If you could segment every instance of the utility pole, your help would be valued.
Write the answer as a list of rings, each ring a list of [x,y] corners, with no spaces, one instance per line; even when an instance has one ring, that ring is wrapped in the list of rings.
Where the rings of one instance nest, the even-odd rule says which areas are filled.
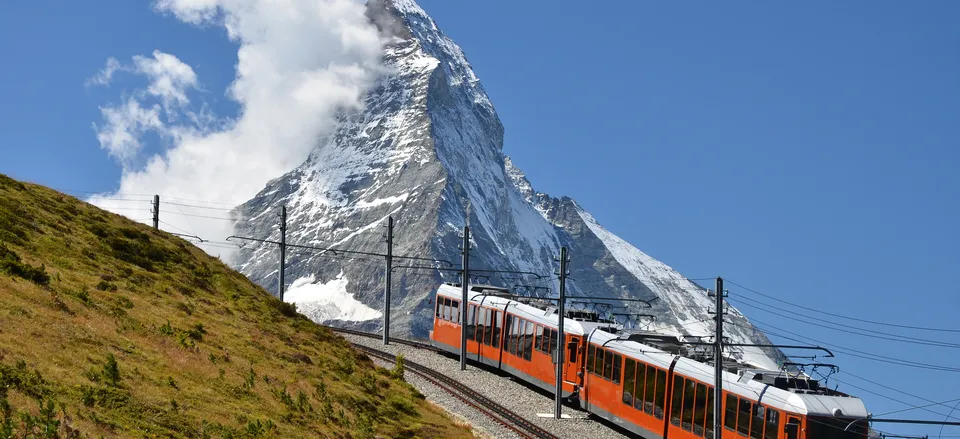
[[[392,275],[393,243],[393,232],[394,224],[392,216],[389,216],[388,219],[386,241],[386,248],[387,248],[385,260],[386,264],[385,269],[385,277],[384,286],[385,290],[383,328],[383,344],[388,346],[389,342],[390,314],[391,292]]]
[[[159,229],[159,195],[154,195],[153,206],[153,211],[152,209],[153,217],[153,225],[154,229]]]
[[[462,277],[461,281],[462,289],[462,298],[460,306],[461,315],[460,319],[461,333],[460,360],[460,370],[466,370],[467,342],[466,330],[467,324],[468,295],[469,269],[469,250],[470,252],[469,226],[464,227],[462,250]]]
[[[724,316],[723,301],[724,293],[722,276],[716,279],[716,290],[715,295],[716,305],[716,328],[714,348],[715,376],[714,415],[714,433],[718,438],[723,431],[722,418],[723,411],[722,384],[723,361],[722,354],[723,328],[723,314]]]
[[[279,297],[282,303],[284,296],[285,265],[286,239],[286,224],[287,218],[286,207],[282,205],[280,215],[280,232],[281,236],[280,245],[279,272],[278,285]]]
[[[558,330],[557,351],[556,360],[557,360],[556,371],[555,418],[560,420],[562,411],[563,370],[564,366],[565,340],[564,331],[566,288],[567,268],[568,258],[566,246],[561,247],[559,263],[560,267],[559,274],[558,323]]]

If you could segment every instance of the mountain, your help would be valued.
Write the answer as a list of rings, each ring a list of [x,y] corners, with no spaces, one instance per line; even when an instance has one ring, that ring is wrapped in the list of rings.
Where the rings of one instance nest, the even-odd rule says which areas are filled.
[[[396,221],[394,254],[459,262],[462,228],[471,225],[471,268],[522,271],[547,275],[545,279],[492,274],[481,281],[508,285],[535,285],[558,291],[556,280],[551,280],[561,246],[570,248],[572,280],[568,284],[569,294],[608,298],[653,300],[653,310],[641,309],[636,302],[621,303],[633,311],[657,314],[653,328],[677,334],[710,335],[712,302],[705,290],[608,231],[572,199],[539,193],[502,151],[504,129],[491,102],[462,51],[413,0],[369,0],[368,16],[390,40],[382,53],[387,72],[365,98],[363,111],[343,115],[335,132],[320,141],[307,160],[291,172],[270,182],[257,196],[238,207],[238,235],[277,240],[279,236],[277,213],[283,205],[288,209],[287,242],[310,246],[333,247],[373,253],[385,253],[384,224],[391,215]],[[379,329],[383,303],[383,258],[373,257],[346,259],[350,256],[301,248],[288,251],[286,278],[291,287],[286,296],[316,320]],[[457,281],[455,273],[425,269],[401,269],[395,273],[391,305],[393,333],[425,337],[433,319],[432,295],[441,281]],[[238,270],[276,293],[279,257],[276,244],[247,245],[238,255]],[[737,342],[770,343],[731,307],[727,335]],[[775,368],[780,352],[747,348],[733,355]],[[406,266],[425,265],[420,261],[410,260],[397,262]]]
[[[267,437],[474,437],[400,378],[374,364],[340,337],[315,324],[241,275],[186,241],[38,185],[22,183],[0,174],[0,363],[0,435],[4,437],[227,437],[244,438]]]

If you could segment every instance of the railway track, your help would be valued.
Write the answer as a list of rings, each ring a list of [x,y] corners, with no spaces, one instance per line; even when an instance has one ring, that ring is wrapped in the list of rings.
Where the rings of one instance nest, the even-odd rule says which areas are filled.
[[[495,402],[466,385],[448,376],[422,365],[404,359],[404,366],[406,370],[417,375],[454,396],[522,437],[530,439],[559,439],[559,437],[536,425],[524,417]],[[369,355],[392,363],[396,363],[396,357],[390,353],[356,343],[352,343],[356,349]],[[423,349],[436,350],[432,345],[408,340],[391,338],[391,343],[402,344]],[[379,338],[378,335],[358,331],[335,328],[329,328],[337,332],[371,338]]]
[[[405,345],[421,349],[436,351],[440,351],[436,347],[428,343],[419,342],[395,337],[390,337],[390,342],[393,343]],[[331,331],[353,335],[367,338],[382,339],[382,335],[355,330],[331,327],[327,326]]]

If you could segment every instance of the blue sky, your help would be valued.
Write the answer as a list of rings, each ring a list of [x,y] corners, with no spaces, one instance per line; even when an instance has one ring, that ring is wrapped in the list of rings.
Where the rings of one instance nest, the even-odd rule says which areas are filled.
[[[960,328],[956,314],[960,304],[952,277],[959,265],[957,219],[960,196],[960,51],[960,2],[806,2],[802,4],[621,2],[600,8],[565,0],[461,2],[421,0],[420,4],[464,50],[497,109],[506,130],[505,149],[540,192],[573,197],[610,230],[692,278],[722,276],[760,292],[838,314],[907,325]],[[146,2],[103,0],[94,5],[53,1],[5,2],[0,7],[0,58],[6,61],[0,72],[0,172],[62,189],[100,191],[116,189],[121,169],[99,146],[92,124],[101,120],[99,108],[140,85],[131,77],[108,88],[83,85],[113,56],[122,61],[157,50],[173,54],[195,70],[203,89],[197,91],[216,113],[229,115],[238,109],[223,94],[234,76],[237,48],[220,28],[191,26],[152,10]],[[901,409],[902,405],[845,385],[849,383],[917,405],[923,401],[854,378],[850,373],[937,401],[960,398],[958,373],[914,369],[841,355],[840,390],[863,396],[874,414]],[[957,348],[913,346],[822,329],[742,306],[749,317],[826,342],[897,358],[960,368]],[[734,304],[770,301],[728,284]],[[903,332],[909,336],[959,343],[959,333]],[[876,425],[886,431],[923,434],[937,429]],[[937,418],[916,410],[898,416]],[[900,333],[897,329],[865,325],[874,330]],[[859,323],[819,316],[846,324]]]

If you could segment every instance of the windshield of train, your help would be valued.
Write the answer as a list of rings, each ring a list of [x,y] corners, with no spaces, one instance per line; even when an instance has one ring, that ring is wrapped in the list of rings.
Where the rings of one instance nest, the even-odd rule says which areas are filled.
[[[805,437],[809,439],[867,439],[868,427],[865,420],[854,421],[854,418],[840,418],[814,417],[810,416],[807,421],[806,432]]]

